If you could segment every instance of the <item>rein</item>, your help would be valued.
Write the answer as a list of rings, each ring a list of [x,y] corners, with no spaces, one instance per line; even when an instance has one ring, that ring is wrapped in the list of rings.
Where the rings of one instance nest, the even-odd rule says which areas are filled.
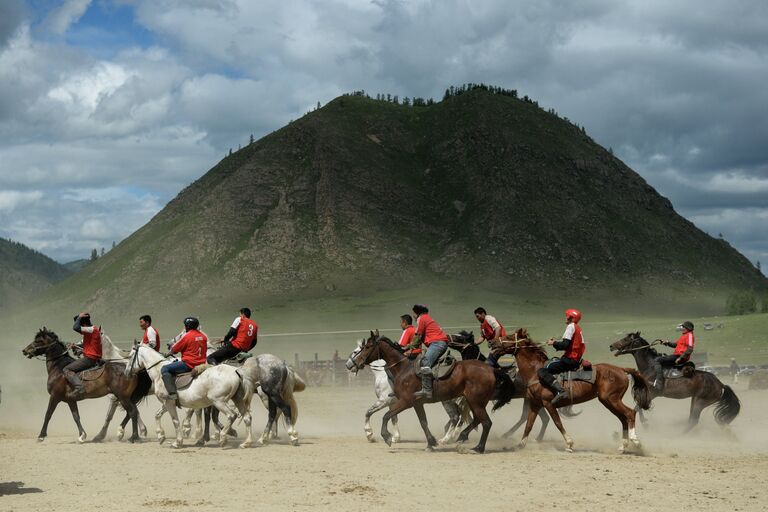
[[[647,345],[629,349],[621,349],[622,354],[623,353],[628,353],[638,351],[645,349],[648,349],[654,346],[663,344],[661,340],[655,340],[655,341]]]

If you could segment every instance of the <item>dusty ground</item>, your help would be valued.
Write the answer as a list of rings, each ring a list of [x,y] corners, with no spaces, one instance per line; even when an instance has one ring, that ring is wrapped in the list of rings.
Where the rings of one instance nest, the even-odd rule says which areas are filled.
[[[611,510],[632,508],[642,510],[768,510],[768,490],[764,483],[768,467],[768,439],[764,431],[768,413],[765,393],[736,387],[744,408],[732,427],[723,431],[714,422],[711,412],[705,412],[701,426],[692,435],[680,435],[687,413],[688,403],[659,399],[650,416],[652,425],[638,430],[644,446],[644,455],[618,455],[613,435],[619,423],[597,403],[583,407],[582,415],[565,423],[576,442],[576,453],[566,454],[559,434],[552,427],[541,445],[532,442],[522,452],[513,449],[520,435],[506,441],[499,436],[516,421],[521,409],[519,402],[493,415],[494,425],[486,456],[461,454],[449,446],[431,454],[423,452],[425,442],[411,410],[400,419],[405,441],[389,449],[383,442],[368,443],[362,434],[362,414],[374,395],[368,388],[318,388],[299,394],[301,446],[292,448],[283,441],[267,446],[244,450],[214,446],[176,450],[149,440],[135,446],[114,440],[114,427],[110,428],[110,439],[101,444],[76,444],[75,429],[65,405],[55,413],[48,439],[41,444],[36,441],[46,402],[42,395],[12,397],[5,391],[0,409],[0,511],[58,510],[191,510],[285,510],[322,509],[345,510],[444,509],[537,510],[566,507],[570,510]],[[84,423],[91,437],[98,431],[106,403],[99,401],[83,405]],[[440,431],[445,417],[439,404],[429,408],[434,433]],[[254,407],[257,430],[262,427],[266,415],[258,403]],[[141,410],[148,420],[157,402],[152,398]],[[378,433],[381,418],[377,413],[374,424]],[[166,431],[172,435],[170,420],[165,420]]]

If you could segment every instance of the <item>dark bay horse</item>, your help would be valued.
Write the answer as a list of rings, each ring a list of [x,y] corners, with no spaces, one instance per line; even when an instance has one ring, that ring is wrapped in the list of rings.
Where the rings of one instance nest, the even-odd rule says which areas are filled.
[[[352,360],[360,370],[367,364],[381,359],[385,361],[393,377],[393,387],[397,400],[383,416],[381,436],[391,447],[392,437],[388,429],[388,423],[393,416],[413,406],[427,440],[427,450],[433,450],[438,442],[429,430],[424,404],[441,402],[462,396],[466,399],[474,419],[459,435],[458,442],[465,442],[471,432],[478,424],[482,425],[480,441],[472,450],[478,453],[483,453],[492,423],[485,408],[494,395],[497,380],[493,367],[476,360],[458,361],[448,378],[435,380],[432,398],[428,401],[414,398],[414,393],[421,389],[421,379],[415,372],[413,363],[404,355],[401,346],[371,330],[370,337],[362,344],[362,349]]]
[[[684,377],[671,379],[664,379],[664,384],[661,394],[651,388],[652,395],[676,399],[691,398],[688,425],[685,432],[689,431],[698,423],[702,410],[710,405],[717,404],[714,411],[714,415],[717,422],[722,425],[730,424],[740,412],[740,401],[731,388],[723,383],[714,375],[697,369],[691,378]],[[655,373],[651,364],[655,358],[660,355],[649,343],[640,336],[640,332],[628,333],[624,338],[610,345],[610,350],[617,356],[624,354],[632,354],[635,359],[637,368],[649,381],[655,379]]]
[[[481,352],[478,345],[474,344],[474,337],[473,333],[462,330],[457,334],[449,335],[449,347],[459,352],[463,360],[475,359],[483,362],[487,359]],[[501,437],[507,438],[513,435],[520,427],[526,423],[530,406],[527,396],[527,389],[519,373],[516,373],[514,380],[514,392],[510,397],[506,397],[507,401],[513,399],[524,399],[521,415],[518,421],[506,432]],[[549,417],[543,409],[539,411],[538,415],[542,422],[541,428],[535,439],[539,443],[543,438],[549,422]],[[582,412],[574,413],[570,405],[561,410],[563,415],[569,417],[577,417]],[[501,404],[498,408],[506,404]]]
[[[48,375],[47,384],[49,395],[49,401],[41,431],[37,440],[42,441],[47,435],[48,425],[54,411],[60,402],[67,402],[79,432],[78,442],[84,442],[87,434],[81,425],[77,401],[84,399],[99,398],[113,393],[131,418],[133,431],[129,441],[134,442],[139,440],[137,423],[138,417],[138,410],[135,403],[143,397],[142,392],[146,394],[148,387],[139,385],[138,377],[127,377],[123,375],[125,364],[107,362],[92,380],[84,380],[85,396],[75,398],[63,372],[63,368],[75,360],[68,353],[67,347],[54,332],[43,327],[36,335],[32,342],[21,351],[28,358],[45,355]]]
[[[567,451],[572,451],[573,441],[565,430],[557,410],[559,406],[581,403],[597,398],[621,422],[623,437],[619,451],[623,453],[630,441],[638,448],[640,444],[635,432],[636,411],[626,406],[621,400],[629,386],[628,374],[633,376],[633,398],[642,409],[648,409],[650,405],[650,394],[647,381],[636,369],[622,368],[607,364],[594,364],[593,369],[596,374],[595,382],[573,381],[564,382],[563,387],[569,391],[569,398],[560,401],[557,407],[550,403],[555,394],[539,382],[537,372],[548,360],[546,352],[529,338],[527,330],[521,328],[512,336],[507,336],[502,343],[502,350],[515,356],[520,374],[526,384],[531,407],[528,415],[528,419],[520,446],[524,447],[538,412],[543,407],[549,413],[564,438]],[[502,405],[497,404],[496,409]]]

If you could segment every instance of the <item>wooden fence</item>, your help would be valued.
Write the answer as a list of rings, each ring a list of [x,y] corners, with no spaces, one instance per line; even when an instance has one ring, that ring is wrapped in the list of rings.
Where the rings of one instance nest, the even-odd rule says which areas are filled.
[[[319,359],[316,352],[313,360],[301,360],[298,353],[294,353],[294,360],[293,367],[302,378],[308,385],[313,387],[320,386],[341,386],[372,385],[374,378],[371,370],[367,366],[356,374],[348,371],[346,367],[346,359],[340,358],[338,351],[335,351],[332,359],[327,360]]]

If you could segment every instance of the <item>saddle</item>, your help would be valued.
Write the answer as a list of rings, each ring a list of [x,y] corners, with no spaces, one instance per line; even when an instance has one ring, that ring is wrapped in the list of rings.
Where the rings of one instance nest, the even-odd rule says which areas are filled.
[[[200,376],[211,365],[203,364],[196,367],[190,372],[181,373],[176,375],[176,379],[175,379],[177,390],[180,390],[188,388],[196,378]]]
[[[103,360],[99,360],[96,366],[76,373],[82,382],[97,380],[101,377],[106,366],[106,364]]]
[[[456,365],[457,361],[449,351],[445,351],[447,352],[433,364],[432,369],[433,377],[438,380],[446,379],[450,376]],[[419,355],[416,359],[413,360],[414,369],[417,374],[419,373],[421,366],[421,362],[423,358],[423,355]]]
[[[596,373],[593,369],[591,362],[585,359],[582,359],[580,367],[575,370],[562,373],[557,375],[557,379],[562,383],[566,381],[582,381],[590,383],[594,383],[596,379]]]
[[[692,361],[688,361],[680,365],[676,365],[669,367],[663,369],[663,375],[665,379],[688,378],[692,377],[695,372],[695,365]]]

